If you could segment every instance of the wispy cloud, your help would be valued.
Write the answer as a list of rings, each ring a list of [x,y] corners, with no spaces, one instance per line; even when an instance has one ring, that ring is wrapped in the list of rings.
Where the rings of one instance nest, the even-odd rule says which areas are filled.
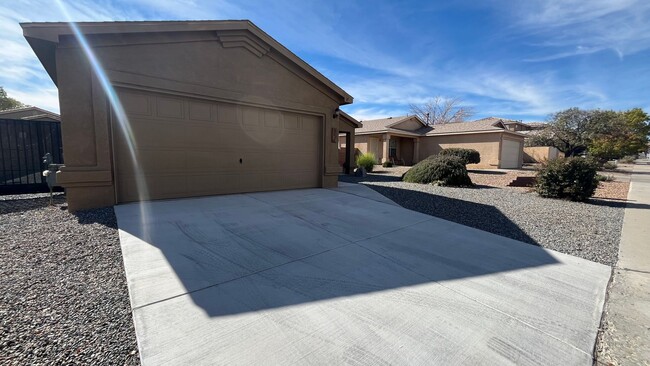
[[[546,41],[538,46],[548,48],[549,55],[527,59],[529,61],[546,61],[598,52],[609,48],[621,58],[628,54],[633,54],[650,48],[650,2],[643,0],[532,0],[514,3],[508,2],[512,9],[513,28],[520,32],[524,29],[524,34],[532,33],[542,36]]]

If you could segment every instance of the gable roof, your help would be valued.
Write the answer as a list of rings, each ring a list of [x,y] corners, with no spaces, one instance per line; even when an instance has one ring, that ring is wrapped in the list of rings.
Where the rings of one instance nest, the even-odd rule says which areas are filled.
[[[493,117],[481,119],[474,121],[468,122],[446,123],[448,124],[433,125],[431,130],[426,132],[426,135],[432,135],[456,133],[478,132],[491,131],[507,131],[501,119]]]
[[[32,106],[26,106],[0,111],[0,118],[4,118],[30,120],[37,120],[47,118],[55,120],[60,122],[60,115],[53,112],[48,111],[38,107]],[[33,112],[32,114],[24,115],[25,111],[26,113]],[[11,115],[18,115],[15,117],[11,117]]]
[[[307,63],[248,20],[207,20],[205,21],[155,21],[83,22],[75,23],[82,34],[87,35],[94,35],[172,32],[185,32],[216,31],[224,47],[241,46],[262,54],[272,49],[288,61],[297,66],[319,83],[326,87],[341,99],[341,104],[351,104],[354,98]],[[63,22],[35,22],[20,24],[23,29],[23,34],[52,79],[57,85],[56,61],[55,52],[60,36],[73,36],[74,32],[69,23]]]
[[[412,134],[419,134],[415,131],[403,130],[394,128],[394,126],[411,119],[418,121],[422,126],[422,128],[426,128],[426,124],[418,117],[414,115],[405,115],[407,116],[391,117],[381,119],[367,120],[361,121],[363,126],[355,131],[355,134],[365,134],[389,132]]]
[[[340,115],[341,119],[342,120],[351,124],[355,126],[355,129],[358,129],[362,127],[362,124],[357,120],[351,116],[347,113],[341,110],[339,110]]]

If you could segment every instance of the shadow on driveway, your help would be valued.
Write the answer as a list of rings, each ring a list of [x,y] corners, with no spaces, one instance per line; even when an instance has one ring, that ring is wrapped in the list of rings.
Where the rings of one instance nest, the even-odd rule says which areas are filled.
[[[426,283],[471,277],[555,264],[557,260],[543,249],[447,221],[440,220],[396,206],[332,190],[317,189],[154,202],[147,203],[147,217],[143,218],[137,204],[115,206],[133,306],[139,308],[187,294],[211,317],[223,316],[412,286]],[[441,218],[451,218],[462,213],[479,214],[489,218],[483,225],[499,225],[522,241],[533,241],[498,210],[493,207],[455,200],[444,205],[456,207],[455,212],[445,213]]]

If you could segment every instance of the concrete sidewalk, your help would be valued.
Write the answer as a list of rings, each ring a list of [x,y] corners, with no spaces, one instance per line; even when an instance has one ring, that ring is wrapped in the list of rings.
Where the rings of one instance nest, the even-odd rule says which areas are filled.
[[[604,331],[601,337],[598,358],[599,363],[618,365],[650,365],[650,162],[642,159],[635,167],[631,180],[621,237],[618,262],[615,268],[606,309]]]

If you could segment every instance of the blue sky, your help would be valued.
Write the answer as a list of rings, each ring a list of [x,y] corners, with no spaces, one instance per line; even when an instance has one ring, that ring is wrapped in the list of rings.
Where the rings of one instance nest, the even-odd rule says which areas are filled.
[[[343,108],[349,113],[361,120],[406,114],[410,103],[421,103],[433,97],[459,97],[476,112],[475,118],[494,116],[531,121],[544,120],[549,113],[574,106],[583,108],[624,109],[639,107],[650,110],[650,1],[644,0],[533,0],[521,1],[499,0],[473,1],[283,1],[210,1],[190,0],[64,1],[73,21],[221,19],[249,19],[355,97],[355,104]],[[26,103],[58,111],[57,91],[24,39],[18,22],[66,20],[54,1],[14,1],[0,2],[0,36],[2,48],[0,55],[0,83],[10,95]]]

